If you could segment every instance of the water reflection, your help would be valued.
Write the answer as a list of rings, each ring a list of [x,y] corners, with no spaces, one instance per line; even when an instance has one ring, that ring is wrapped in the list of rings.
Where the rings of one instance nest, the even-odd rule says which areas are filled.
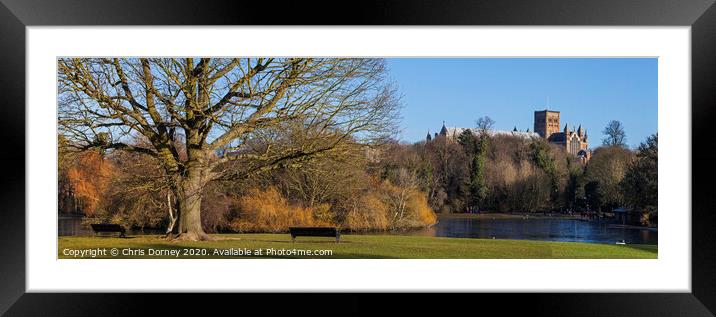
[[[464,218],[447,218],[441,220],[433,227],[421,230],[398,232],[372,232],[368,234],[388,234],[445,237],[494,239],[510,239],[556,241],[606,243],[613,244],[617,241],[624,240],[632,244],[658,244],[658,233],[654,230],[648,230],[616,228],[605,222],[597,222],[568,219],[486,219]],[[60,236],[73,235],[87,236],[94,234],[89,226],[82,224],[81,218],[71,217],[59,217],[58,232]],[[143,231],[130,230],[128,234],[162,234],[161,230],[147,230]]]
[[[63,236],[69,236],[67,235],[76,236],[84,236],[93,234],[90,227],[82,224],[82,217],[66,217],[60,216],[58,220],[58,235]]]
[[[90,226],[82,223],[82,217],[70,217],[60,216],[58,219],[58,236],[91,236],[95,235]],[[160,229],[151,229],[139,230],[131,229],[126,232],[130,235],[151,234],[163,234],[164,232]]]
[[[585,242],[613,244],[617,241],[624,240],[632,244],[658,244],[658,232],[655,230],[618,228],[606,222],[585,221],[570,219],[490,219],[459,218],[442,219],[434,227],[422,230],[401,232],[391,234],[465,238],[538,240],[551,241]]]

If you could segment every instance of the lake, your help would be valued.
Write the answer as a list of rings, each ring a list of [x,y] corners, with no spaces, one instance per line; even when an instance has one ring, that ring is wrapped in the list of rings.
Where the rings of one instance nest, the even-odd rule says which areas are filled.
[[[444,218],[431,228],[421,230],[401,232],[397,234],[445,237],[495,239],[539,240],[550,241],[584,242],[613,244],[617,241],[624,240],[632,244],[658,244],[658,232],[653,229],[630,229],[610,227],[610,223],[602,221],[586,221],[574,219],[544,218],[512,219],[458,218]]]
[[[613,244],[617,241],[624,240],[632,244],[658,244],[658,235],[657,230],[613,228],[608,222],[586,221],[572,219],[534,218],[526,219],[443,218],[434,226],[428,229],[396,232],[370,232],[366,234],[386,234],[465,238],[502,239],[584,242]],[[58,228],[59,235],[93,235],[92,231],[88,226],[82,225],[80,218],[66,217],[60,217]],[[131,230],[127,234],[162,234],[161,230],[147,230],[143,232]]]
[[[82,217],[60,216],[58,219],[58,236],[91,236],[95,235],[90,226],[82,223]],[[165,232],[160,229],[151,229],[139,230],[131,229],[126,231],[128,235],[155,234],[162,234]]]

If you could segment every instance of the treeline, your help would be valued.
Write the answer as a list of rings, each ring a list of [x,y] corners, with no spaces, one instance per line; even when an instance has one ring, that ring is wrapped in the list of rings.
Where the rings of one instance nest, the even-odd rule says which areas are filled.
[[[383,177],[402,179],[407,179],[422,191],[427,193],[430,207],[437,212],[447,213],[482,212],[551,212],[572,213],[586,211],[609,212],[614,208],[625,207],[644,212],[645,221],[655,223],[657,219],[657,159],[658,155],[657,136],[652,134],[635,152],[622,145],[603,146],[595,149],[588,164],[540,138],[526,139],[519,136],[478,134],[466,130],[455,139],[440,135],[432,140],[409,145],[394,143],[380,163],[380,172]]]
[[[588,164],[540,138],[526,138],[465,131],[455,139],[441,136],[430,141],[411,144],[388,142],[381,147],[369,148],[346,141],[331,151],[305,159],[282,162],[270,169],[249,174],[241,180],[213,181],[203,188],[202,225],[208,232],[283,232],[290,226],[337,226],[347,230],[397,230],[430,226],[436,222],[436,213],[493,212],[550,212],[573,213],[587,211],[610,212],[613,208],[624,207],[643,212],[644,222],[657,223],[658,146],[656,135],[651,136],[634,151],[620,145],[603,146],[595,149]],[[176,197],[172,197],[172,183],[156,159],[138,153],[94,150],[78,152],[64,150],[66,141],[60,138],[59,189],[61,211],[78,211],[90,217],[91,221],[120,223],[135,228],[167,228],[176,216]],[[237,161],[220,167],[226,170],[246,171],[246,162]],[[273,140],[254,143],[253,148],[262,149]],[[289,134],[282,142],[295,142]]]
[[[249,174],[240,181],[212,181],[203,189],[202,214],[202,225],[207,232],[284,232],[291,226],[338,226],[345,230],[365,231],[370,230],[400,230],[430,226],[436,222],[435,214],[428,204],[426,194],[417,187],[417,183],[404,176],[386,177],[369,172],[376,169],[375,150],[345,141],[338,147],[324,154],[316,155],[308,159],[287,161],[267,170]],[[176,199],[170,189],[172,183],[161,167],[160,162],[149,156],[121,151],[101,151],[95,149],[81,152],[63,151],[64,139],[60,137],[60,162],[59,167],[61,212],[77,211],[86,215],[90,222],[110,222],[136,228],[168,228],[176,214]],[[244,171],[247,167],[235,165],[244,163],[239,161],[221,166],[222,169]],[[265,146],[257,141],[256,148]]]

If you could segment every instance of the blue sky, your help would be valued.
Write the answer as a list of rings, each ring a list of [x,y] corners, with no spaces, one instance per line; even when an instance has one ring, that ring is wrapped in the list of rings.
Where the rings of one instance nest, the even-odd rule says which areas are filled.
[[[494,128],[502,130],[512,130],[515,125],[521,132],[528,128],[533,131],[533,111],[547,108],[561,112],[561,127],[566,123],[576,126],[580,124],[588,131],[591,148],[601,145],[602,136],[601,132],[610,120],[620,120],[624,126],[629,147],[635,147],[649,135],[657,132],[657,58],[476,58],[388,58],[389,78],[399,86],[403,104],[401,140],[412,142],[424,139],[428,130],[433,133],[439,130],[444,119],[447,126],[474,127],[476,118],[489,115],[496,123]]]

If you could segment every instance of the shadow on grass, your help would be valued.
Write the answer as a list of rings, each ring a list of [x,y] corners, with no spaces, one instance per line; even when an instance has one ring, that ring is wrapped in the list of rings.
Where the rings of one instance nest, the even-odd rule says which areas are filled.
[[[656,254],[658,254],[658,245],[634,245],[626,244],[625,247],[636,250],[644,251]]]
[[[205,254],[203,251],[198,252],[199,255],[194,256],[182,254],[176,259],[240,259],[244,258],[255,259],[259,258],[272,259],[397,259],[398,257],[360,253],[337,253],[333,249],[334,255],[317,255],[313,256],[305,255],[254,255],[214,255],[214,250],[226,250],[230,248],[219,248],[213,247],[209,248],[159,244],[148,244],[136,249],[175,250],[183,250],[188,249],[195,250],[205,250]],[[123,258],[141,258],[172,259],[176,257],[131,256],[124,256]],[[259,248],[249,248],[247,249],[254,250]],[[264,247],[263,250],[270,249]],[[283,248],[291,250],[291,248]]]
[[[353,241],[342,240],[338,243],[334,240],[298,240],[294,241],[288,240],[266,239],[247,238],[242,238],[235,241],[242,241],[265,242],[277,243],[300,244],[307,243],[326,244],[330,244],[334,245],[347,244],[353,243]],[[218,240],[221,241],[232,241],[230,240]]]
[[[290,241],[285,241],[291,244],[304,244],[308,243],[315,244],[327,244],[334,245],[349,244],[354,242],[349,241],[345,241],[341,240],[340,242],[332,241],[311,240],[302,240],[292,241],[288,240]],[[274,242],[285,242],[283,241],[271,241]]]
[[[122,237],[117,235],[96,235],[92,236],[79,236],[77,237],[86,238],[108,238],[127,239],[133,239],[137,237],[133,236],[126,236]],[[73,236],[69,236],[67,237],[71,237]]]

